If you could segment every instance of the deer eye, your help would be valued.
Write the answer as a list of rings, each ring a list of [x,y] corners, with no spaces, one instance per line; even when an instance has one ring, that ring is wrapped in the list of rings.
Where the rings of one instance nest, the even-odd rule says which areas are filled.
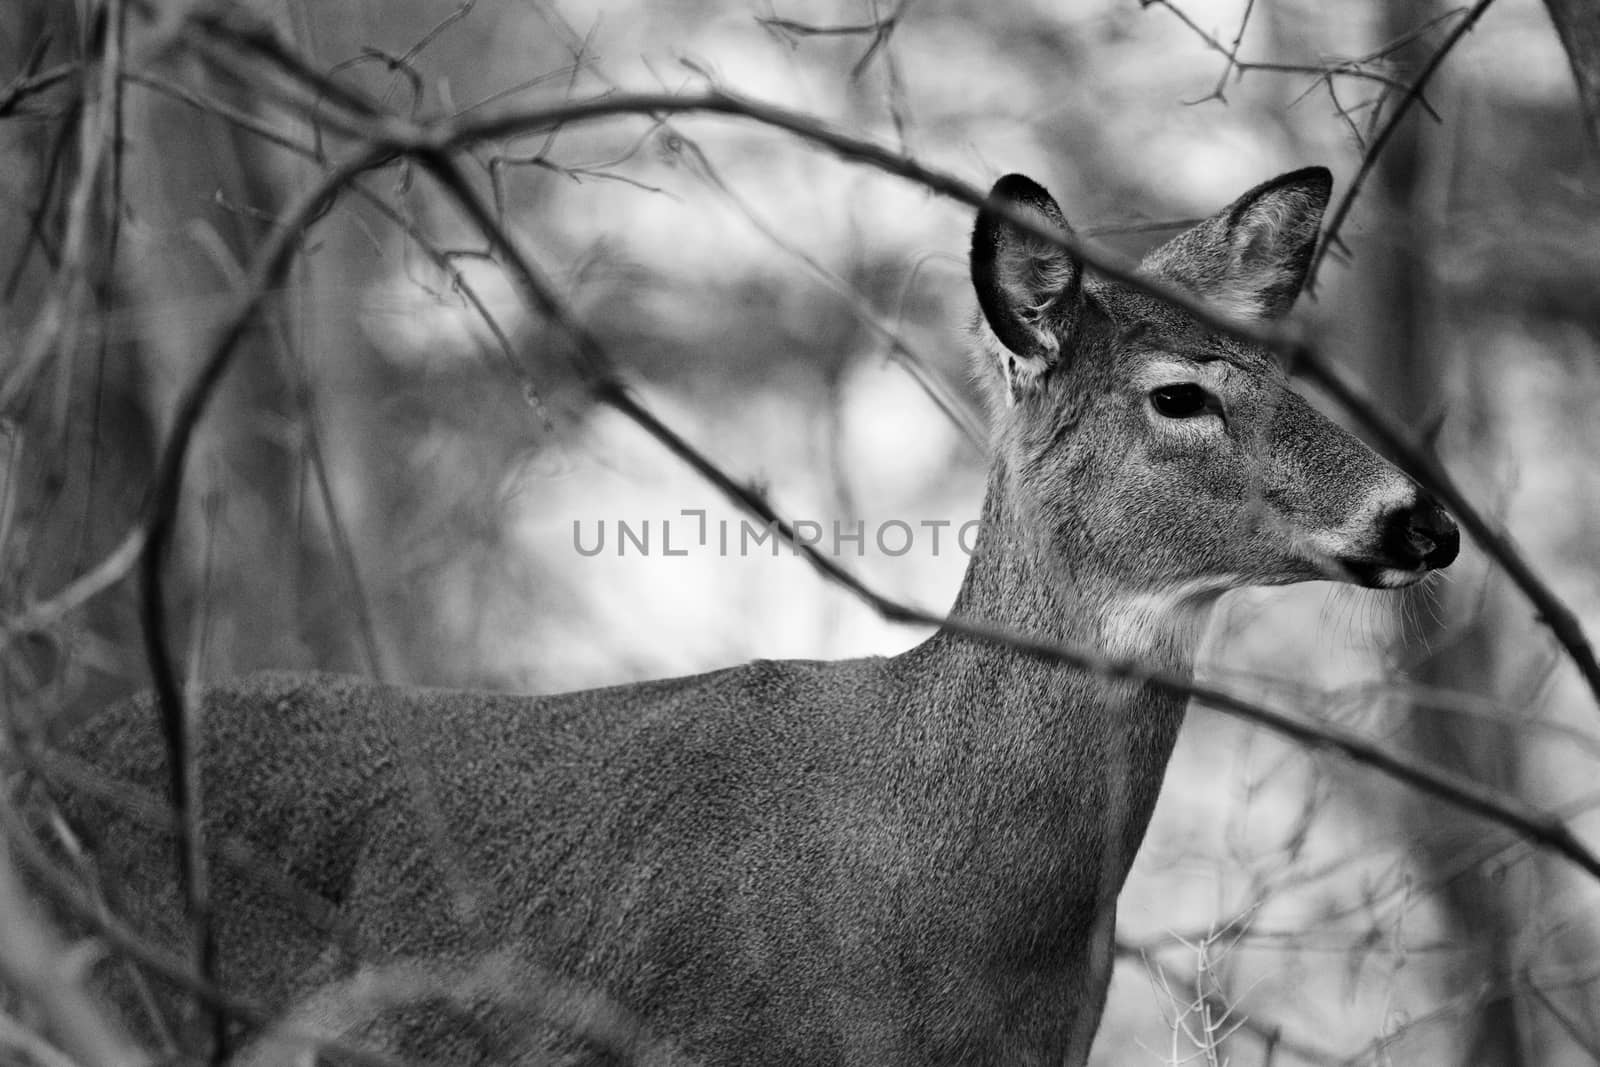
[[[1149,393],[1151,403],[1157,412],[1166,418],[1185,419],[1200,415],[1212,410],[1220,410],[1220,406],[1203,387],[1192,383],[1182,383],[1157,387]]]

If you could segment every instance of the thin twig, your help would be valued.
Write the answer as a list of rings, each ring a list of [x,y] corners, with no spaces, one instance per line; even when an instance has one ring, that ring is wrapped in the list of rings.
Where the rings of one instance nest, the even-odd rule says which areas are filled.
[[[315,145],[298,141],[275,128],[259,117],[234,106],[214,94],[203,96],[188,88],[159,77],[141,72],[130,72],[125,76],[128,82],[147,88],[206,113],[213,114],[269,143],[312,160],[321,161]]]
[[[52,269],[59,268],[60,258],[45,231],[45,215],[56,193],[57,185],[64,171],[68,145],[83,115],[82,99],[80,95],[75,97],[66,117],[53,137],[38,197],[29,210],[28,225],[28,238],[19,251],[5,284],[4,298],[8,303],[15,298],[21,284],[33,249],[37,247],[46,264]]]
[[[725,181],[698,143],[680,133],[675,133],[691,163],[690,170],[723,196],[760,234],[782,251],[798,260],[848,306],[859,322],[882,341],[892,359],[903,367],[906,373],[928,398],[980,453],[987,447],[988,431],[980,415],[939,377],[922,356],[910,347],[900,334],[885,323],[877,312],[853,287],[813,256],[797,246],[761,217],[752,206]]]
[[[513,344],[504,329],[489,311],[479,294],[455,265],[452,259],[424,234],[417,225],[394,207],[389,200],[360,181],[355,181],[350,188],[369,205],[400,228],[440,270],[485,325],[507,365],[522,383],[526,393],[537,402],[537,392],[531,379],[517,361]],[[311,161],[322,161],[315,144],[300,142],[281,133],[257,117],[212,98],[203,98],[182,87],[158,78],[130,73],[129,79],[201,111],[215,115],[268,142]]]
[[[1245,7],[1240,19],[1239,26],[1231,45],[1226,51],[1227,62],[1217,84],[1216,93],[1220,97],[1224,86],[1230,74],[1236,69],[1243,70],[1239,66],[1238,54],[1254,10],[1255,0],[1246,0]]]
[[[1389,114],[1385,122],[1371,139],[1356,173],[1330,216],[1321,241],[1314,253],[1307,271],[1306,286],[1314,286],[1320,266],[1332,246],[1340,242],[1340,231],[1364,185],[1376,166],[1378,159],[1412,106],[1420,100],[1429,81],[1458,43],[1476,24],[1494,0],[1478,0],[1475,4],[1458,20]],[[1596,697],[1600,700],[1600,687],[1596,688]],[[1600,682],[1600,671],[1595,679]]]
[[[1332,1067],[1340,1063],[1340,1057],[1327,1050],[1301,1040],[1284,1036],[1282,1024],[1252,1012],[1242,1018],[1243,1026],[1265,1046],[1273,1045],[1303,1060]],[[1150,956],[1145,948],[1131,944],[1119,938],[1116,943],[1115,954],[1120,959],[1141,961],[1155,980],[1169,988],[1175,984],[1192,1002],[1204,996],[1195,982]]]
[[[1236,72],[1240,75],[1251,71],[1310,76],[1313,80],[1306,91],[1311,91],[1319,84],[1326,83],[1331,89],[1334,78],[1339,77],[1372,81],[1391,89],[1402,92],[1406,87],[1404,83],[1381,71],[1367,70],[1366,64],[1373,62],[1384,54],[1384,49],[1360,58],[1331,60],[1320,65],[1244,60],[1239,59],[1237,54],[1249,14],[1249,8],[1241,21],[1239,34],[1230,48],[1204,29],[1171,0],[1140,0],[1143,7],[1161,6],[1171,12],[1209,49],[1223,56],[1227,61],[1223,72],[1211,94],[1189,103],[1201,103],[1213,99],[1226,101],[1223,91],[1228,75]],[[1423,99],[1420,104],[1437,118],[1430,105]]]
[[[69,81],[79,70],[80,65],[76,63],[64,63],[38,74],[26,69],[0,90],[0,118],[9,117],[26,100],[55,86]],[[48,38],[41,38],[39,44],[44,45],[48,43]]]
[[[1520,975],[1521,983],[1556,1021],[1569,1038],[1596,1062],[1600,1062],[1600,1038],[1553,999],[1534,978],[1530,968],[1524,968]]]
[[[477,0],[460,0],[456,8],[444,17],[412,44],[400,58],[407,63],[413,61],[441,35],[450,27],[468,16],[476,5]]]
[[[99,564],[70,582],[49,599],[35,604],[0,624],[0,649],[4,649],[15,637],[27,633],[47,629],[125,577],[137,562],[146,540],[146,529],[142,523],[127,533],[121,542]]]

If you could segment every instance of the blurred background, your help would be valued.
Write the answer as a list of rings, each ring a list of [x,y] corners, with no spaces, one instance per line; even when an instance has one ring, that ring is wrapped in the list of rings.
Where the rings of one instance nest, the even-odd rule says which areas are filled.
[[[784,550],[742,537],[739,514],[679,461],[585,391],[563,331],[525,313],[501,264],[422,175],[395,165],[318,219],[196,433],[167,583],[179,664],[200,679],[265,667],[321,667],[427,684],[555,691],[702,670],[752,659],[896,653],[927,635],[883,622]],[[1049,186],[1078,230],[1134,255],[1270,176],[1316,162],[1333,168],[1338,199],[1400,96],[1466,12],[1430,2],[907,0],[349,0],[253,4],[311,68],[416,116],[496,112],[619,91],[693,91],[711,82],[809,114],[981,186],[1019,170]],[[650,406],[733,475],[765,489],[785,516],[866,537],[841,543],[843,562],[886,594],[937,611],[949,606],[967,560],[955,531],[978,514],[985,467],[984,410],[968,374],[970,209],[747,121],[635,115],[478,146],[469,173]],[[0,21],[0,608],[13,623],[107,561],[108,588],[39,624],[8,627],[1,670],[14,735],[50,729],[148,684],[126,554],[175,405],[278,217],[322,170],[320,131],[258,83],[197,59],[172,29],[183,11],[12,0]],[[1366,770],[1200,709],[1191,717],[1120,913],[1121,954],[1096,1064],[1578,1064],[1600,1054],[1600,893],[1573,868]],[[1592,631],[1600,624],[1600,304],[1600,187],[1566,57],[1540,3],[1499,0],[1451,54],[1385,150],[1300,311],[1322,353],[1436,453]],[[1593,842],[1600,710],[1523,597],[1470,545],[1447,577],[1401,598],[1318,585],[1232,595],[1208,640],[1202,676],[1330,720],[1558,812]],[[120,43],[120,107],[97,110],[89,65],[113,32]],[[914,529],[910,551],[874,535],[890,520]]]

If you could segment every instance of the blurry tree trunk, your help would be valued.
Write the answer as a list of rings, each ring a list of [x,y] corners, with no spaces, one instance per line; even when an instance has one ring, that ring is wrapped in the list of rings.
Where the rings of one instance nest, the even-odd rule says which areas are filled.
[[[22,69],[42,40],[50,42],[40,67],[77,62],[82,66],[55,90],[23,103],[29,114],[0,123],[0,139],[25,199],[1,221],[6,289],[0,303],[25,339],[73,281],[61,264],[72,199],[88,159],[99,155],[81,248],[82,296],[64,305],[63,328],[6,415],[3,593],[9,610],[46,598],[105,558],[139,521],[151,484],[154,456],[169,431],[175,405],[208,349],[249,252],[261,243],[283,201],[289,170],[259,141],[219,117],[126,82],[109,107],[102,99],[107,34],[120,33],[98,5],[88,8],[92,25],[79,25],[74,6],[31,0],[0,14],[0,61],[7,76]],[[164,572],[170,607],[170,650],[180,670],[209,675],[259,667],[319,664],[336,657],[333,648],[304,649],[297,624],[298,587],[324,588],[322,539],[305,533],[306,470],[297,433],[297,373],[271,306],[259,325],[246,336],[221,390],[197,430],[180,501],[180,537]],[[145,668],[137,635],[138,584],[129,576],[51,631],[16,642],[5,665],[15,693],[55,683],[75,716],[145,683]],[[245,92],[218,81],[191,61],[176,59],[144,72],[182,85],[197,96],[251,111]],[[148,22],[129,16],[125,44],[132,51],[148,33]],[[113,115],[98,139],[84,133],[88,114]]]
[[[294,371],[280,322],[281,308],[269,302],[257,325],[244,336],[221,388],[198,428],[185,474],[180,539],[168,569],[174,654],[188,663],[195,641],[203,642],[198,668],[204,673],[316,662],[297,644],[296,601],[301,575],[303,468],[295,432]],[[286,198],[281,166],[261,140],[224,120],[149,90],[129,91],[125,185],[138,224],[130,228],[119,281],[134,312],[147,367],[148,404],[165,436],[176,403],[204,357],[228,304],[228,295],[252,249],[262,243]],[[251,101],[192,61],[175,58],[156,73],[191,87],[197,94],[250,112]]]
[[[1393,413],[1427,440],[1447,414],[1450,400],[1479,391],[1472,367],[1463,376],[1450,364],[1457,347],[1444,332],[1432,281],[1436,220],[1450,205],[1448,150],[1441,152],[1445,137],[1414,112],[1388,145],[1369,188],[1367,210],[1386,220],[1354,266],[1371,289],[1365,317],[1370,334],[1368,374],[1374,396],[1388,398]],[[1480,823],[1427,799],[1409,801],[1409,817],[1423,879],[1441,909],[1446,939],[1467,949],[1454,967],[1446,963],[1444,995],[1479,1000],[1460,1014],[1459,1061],[1481,1067],[1509,1067],[1523,1063],[1525,1043],[1512,980],[1517,910],[1511,895],[1512,881],[1498,876],[1495,864],[1469,861],[1483,840]],[[1401,621],[1402,659],[1415,665],[1411,677],[1427,686],[1467,693],[1493,692],[1499,619],[1486,610],[1464,620],[1466,605],[1452,611],[1449,599],[1459,586],[1436,585],[1432,594],[1442,599],[1439,611],[1411,610]],[[1410,733],[1417,755],[1475,781],[1515,795],[1518,791],[1518,737],[1508,724],[1416,705],[1409,712]],[[1378,38],[1394,41],[1444,12],[1433,0],[1381,6],[1385,21]],[[1410,46],[1400,60],[1408,78],[1426,62],[1437,42],[1431,35]],[[1430,95],[1437,97],[1447,88],[1438,78]],[[1465,379],[1468,384],[1460,394],[1450,384]]]
[[[1577,87],[1580,104],[1594,145],[1600,148],[1600,6],[1592,0],[1546,0],[1546,6],[1568,57]]]

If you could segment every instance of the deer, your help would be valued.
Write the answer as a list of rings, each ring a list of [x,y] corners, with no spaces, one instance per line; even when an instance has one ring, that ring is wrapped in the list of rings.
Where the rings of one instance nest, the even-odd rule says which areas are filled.
[[[693,676],[541,697],[409,687],[326,674],[270,672],[202,689],[196,742],[221,987],[281,1013],[277,1026],[234,1036],[237,1063],[298,1062],[282,1050],[334,1038],[432,1063],[690,1063],[712,1065],[1081,1065],[1087,1062],[1113,971],[1117,899],[1146,832],[1187,707],[1183,694],[1137,678],[1096,673],[947,625],[901,655],[840,661],[759,661]],[[1015,219],[1070,234],[1058,203],[1035,181],[1012,173],[996,182],[971,236],[976,371],[992,412],[993,453],[976,545],[950,616],[1138,662],[1175,680],[1190,679],[1206,622],[1228,590],[1322,580],[1397,590],[1451,564],[1460,549],[1456,523],[1426,491],[1295,393],[1275,356],[1105,273]],[[49,780],[48,789],[93,862],[109,908],[157,944],[194,949],[174,884],[173,826],[116,798],[166,796],[166,756],[148,695],[106,710],[63,742],[64,755],[118,786],[84,789],[85,774]],[[1301,291],[1332,185],[1328,170],[1311,166],[1268,180],[1144,256],[1138,271],[1247,323],[1284,317]],[[180,1015],[188,995],[150,978],[154,1000]],[[134,1005],[123,978],[106,974],[116,1004]]]

